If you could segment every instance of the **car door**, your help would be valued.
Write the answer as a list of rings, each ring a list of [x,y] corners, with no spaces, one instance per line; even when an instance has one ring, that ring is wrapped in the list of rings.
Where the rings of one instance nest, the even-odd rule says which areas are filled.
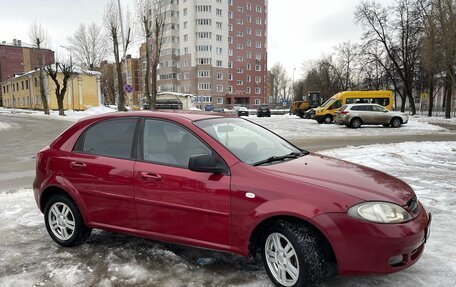
[[[390,121],[390,115],[386,109],[380,106],[373,106],[373,109],[375,117],[374,116],[375,123],[380,124],[388,124]]]
[[[141,160],[135,165],[136,191],[135,197],[139,229],[186,242],[207,242],[223,245],[229,245],[230,207],[230,176],[225,174],[215,174],[195,172],[188,169],[188,161],[191,156],[201,154],[216,154],[189,130],[177,124],[166,121],[146,118],[143,122],[143,129],[141,143],[142,148],[139,153]]]
[[[65,171],[64,177],[71,185],[75,187],[81,196],[87,209],[88,222],[108,227],[137,228],[134,200],[134,181],[133,174],[135,162],[133,158],[135,133],[139,126],[139,118],[125,118],[123,119],[113,119],[96,123],[85,130],[78,140],[72,152],[64,161]]]

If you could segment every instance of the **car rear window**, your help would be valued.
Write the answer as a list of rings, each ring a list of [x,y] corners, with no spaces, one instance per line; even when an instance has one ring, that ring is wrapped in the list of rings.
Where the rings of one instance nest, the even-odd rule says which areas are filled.
[[[133,145],[136,126],[138,120],[135,118],[130,118],[126,119],[117,119],[109,120],[94,124],[83,133],[75,146],[74,151],[90,154],[128,159],[132,158]]]

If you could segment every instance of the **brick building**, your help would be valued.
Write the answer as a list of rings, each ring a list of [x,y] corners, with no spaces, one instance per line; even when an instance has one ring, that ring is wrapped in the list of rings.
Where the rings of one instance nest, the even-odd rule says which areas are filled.
[[[15,40],[11,43],[2,42],[0,45],[0,83],[17,75],[31,71],[40,66],[41,53],[43,57],[45,65],[54,63],[55,61],[54,51],[47,49],[42,49],[40,50],[24,43],[20,40]],[[2,95],[2,91],[0,91],[0,106],[3,106]]]

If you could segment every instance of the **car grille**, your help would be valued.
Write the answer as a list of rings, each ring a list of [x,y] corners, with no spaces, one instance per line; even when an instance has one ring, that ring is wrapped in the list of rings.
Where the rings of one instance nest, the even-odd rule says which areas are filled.
[[[407,205],[410,210],[413,214],[417,214],[419,210],[419,206],[418,202],[417,197],[415,194],[407,203]]]

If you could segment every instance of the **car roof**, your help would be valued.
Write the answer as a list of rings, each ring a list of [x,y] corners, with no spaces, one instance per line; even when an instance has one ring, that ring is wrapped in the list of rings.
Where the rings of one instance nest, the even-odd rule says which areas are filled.
[[[359,106],[363,105],[364,106],[368,105],[369,107],[369,105],[372,106],[379,106],[383,107],[381,105],[373,103],[356,103],[352,104],[345,104],[345,106],[350,107],[355,106]]]
[[[151,117],[174,120],[181,119],[185,119],[189,121],[196,121],[205,119],[216,118],[224,118],[235,117],[234,115],[228,114],[220,114],[212,112],[194,111],[172,110],[174,111],[140,111],[118,112],[114,112],[101,114],[87,117],[80,119],[80,121],[91,120],[99,120],[116,118],[131,117]]]

